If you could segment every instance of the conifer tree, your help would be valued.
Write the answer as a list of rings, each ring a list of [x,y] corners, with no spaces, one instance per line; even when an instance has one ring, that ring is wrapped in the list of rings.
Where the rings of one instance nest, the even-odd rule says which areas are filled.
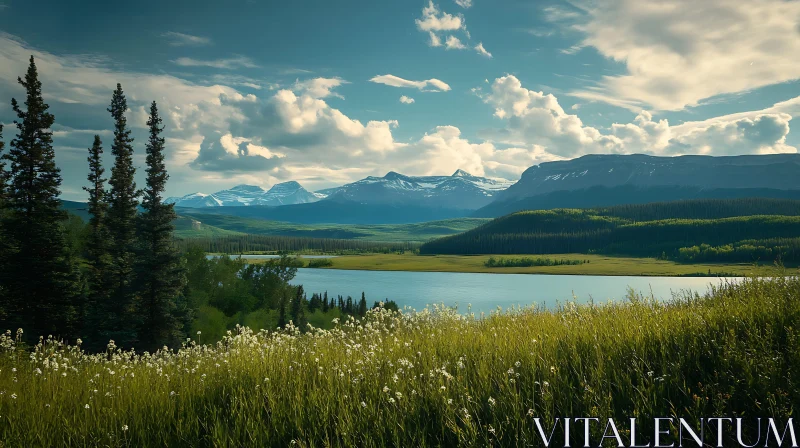
[[[62,222],[68,217],[59,200],[61,180],[60,169],[56,166],[51,129],[55,120],[42,96],[42,88],[33,56],[24,79],[18,78],[18,82],[26,89],[25,108],[12,98],[12,107],[19,120],[15,122],[18,132],[17,138],[11,141],[9,154],[4,155],[10,168],[6,198],[6,211],[3,221],[5,238],[10,246],[0,279],[6,293],[9,317],[12,325],[24,326],[31,338],[51,335],[66,338],[75,337],[80,324],[77,313],[80,297],[78,283],[63,232]]]
[[[148,123],[149,137],[146,147],[147,178],[142,203],[143,212],[139,219],[139,232],[141,244],[137,267],[137,285],[140,289],[138,307],[138,311],[141,327],[138,334],[142,349],[155,350],[165,345],[172,345],[182,340],[182,320],[178,313],[178,298],[185,283],[185,272],[179,255],[172,242],[174,227],[173,221],[176,217],[174,206],[163,202],[163,194],[169,177],[164,161],[164,152],[165,140],[161,135],[163,129],[156,102],[152,101]]]
[[[115,121],[114,138],[111,148],[115,160],[109,181],[110,187],[108,198],[109,207],[107,219],[107,224],[111,238],[110,252],[113,262],[111,273],[112,288],[110,292],[112,305],[105,320],[104,337],[114,339],[118,346],[129,347],[136,340],[135,302],[134,267],[136,243],[136,219],[139,193],[134,180],[135,168],[133,164],[133,139],[130,135],[125,116],[127,102],[120,83],[113,93],[111,105],[108,109]]]
[[[6,195],[8,184],[8,174],[5,168],[6,164],[3,152],[5,144],[2,137],[3,129],[3,125],[0,123],[0,272],[5,272],[6,266],[6,256],[10,253],[11,247],[3,227],[6,210]],[[8,304],[7,303],[8,298],[5,294],[5,285],[2,281],[2,274],[0,274],[0,322],[6,322],[8,318],[7,311]]]
[[[322,309],[323,313],[327,313],[329,309],[328,297],[327,296],[327,291],[326,291],[323,296],[322,301]]]
[[[83,189],[88,193],[88,211],[91,216],[88,227],[89,231],[86,244],[86,257],[88,265],[88,290],[85,334],[88,336],[88,342],[96,347],[101,347],[108,341],[102,341],[98,331],[102,326],[106,314],[102,311],[110,308],[109,295],[112,285],[110,276],[111,258],[109,252],[109,231],[106,223],[108,208],[106,197],[104,171],[102,164],[102,142],[99,136],[95,134],[93,145],[89,149],[89,155],[87,159],[89,166],[89,173],[87,178],[90,186]]]
[[[358,314],[361,318],[362,317],[366,316],[367,310],[367,301],[366,301],[364,292],[362,292],[362,296],[358,306]]]
[[[282,329],[286,326],[287,322],[286,315],[286,297],[282,296],[279,303],[279,308],[278,327]]]
[[[291,305],[291,315],[294,326],[299,328],[304,331],[305,328],[305,316],[303,303],[304,301],[304,290],[302,285],[298,287],[296,296]]]

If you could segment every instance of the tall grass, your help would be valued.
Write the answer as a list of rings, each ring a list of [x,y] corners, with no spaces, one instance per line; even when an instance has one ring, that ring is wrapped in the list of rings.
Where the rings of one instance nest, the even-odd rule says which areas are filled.
[[[618,304],[564,305],[559,310],[523,309],[474,319],[440,307],[402,315],[381,309],[370,311],[364,321],[346,320],[330,330],[255,332],[242,327],[214,345],[201,345],[194,339],[179,350],[140,355],[121,351],[110,344],[107,353],[87,356],[80,348],[44,340],[30,352],[20,348],[10,332],[0,342],[0,446],[361,446],[522,446],[539,440],[533,416],[550,423],[554,417],[612,417],[618,419],[678,416],[694,422],[706,416],[789,418],[798,407],[800,341],[796,329],[800,315],[800,280],[793,276],[722,284],[703,297],[686,294],[667,304],[631,294],[627,302]],[[603,428],[595,428],[592,435],[599,437]]]

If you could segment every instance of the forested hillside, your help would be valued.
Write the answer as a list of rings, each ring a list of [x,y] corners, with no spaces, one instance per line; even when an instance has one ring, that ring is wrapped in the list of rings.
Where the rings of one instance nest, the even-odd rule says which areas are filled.
[[[565,189],[518,198],[514,197],[501,198],[471,214],[475,217],[497,217],[519,211],[561,208],[590,208],[616,206],[622,204],[646,204],[656,202],[714,199],[768,198],[800,200],[800,190],[794,189],[787,190],[772,188],[709,188],[694,186],[673,185],[663,186],[640,186],[632,185],[610,186],[597,185],[571,190]]]
[[[773,261],[779,258],[784,261],[795,262],[800,260],[800,201],[769,199],[738,199],[734,200],[698,200],[621,206],[593,209],[561,209],[519,212],[496,219],[484,225],[461,234],[442,238],[423,245],[419,251],[424,254],[510,254],[599,253],[668,258],[683,261]]]

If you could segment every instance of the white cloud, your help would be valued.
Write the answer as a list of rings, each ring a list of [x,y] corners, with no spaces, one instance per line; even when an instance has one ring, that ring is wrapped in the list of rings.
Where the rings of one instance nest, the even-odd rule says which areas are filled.
[[[596,4],[583,0],[577,0],[582,12],[551,9],[544,12],[551,21],[569,21],[568,25],[584,35],[580,46],[592,46],[602,55],[627,66],[627,74],[604,77],[596,88],[579,91],[574,93],[587,99],[600,100],[632,109],[646,107],[662,110],[677,110],[700,104],[708,98],[745,91],[800,78],[800,58],[786,56],[800,54],[800,40],[797,26],[800,15],[800,2],[780,0],[739,1],[719,0],[673,0],[669,2],[658,0],[611,0]]]
[[[173,62],[178,65],[188,67],[209,67],[222,69],[251,68],[258,68],[258,65],[254,63],[251,59],[244,56],[235,56],[237,57],[211,60],[199,60],[186,57],[182,57],[175,60]]]
[[[416,88],[423,91],[448,91],[451,89],[449,85],[442,81],[435,78],[421,81],[416,81],[408,80],[389,74],[372,77],[369,81],[375,83],[383,84],[394,87],[399,87]]]
[[[429,0],[428,6],[424,7],[422,11],[422,17],[416,20],[417,27],[422,31],[429,32],[454,31],[463,28],[463,18],[459,15],[453,15],[440,11],[433,1]]]
[[[460,6],[464,8],[470,8],[472,5],[472,0],[455,0],[455,3]]]
[[[429,46],[433,47],[437,47],[442,46],[442,44],[441,40],[434,32],[430,31],[429,34],[429,38],[430,38],[429,42]]]
[[[313,98],[324,98],[330,96],[334,96],[340,98],[344,98],[341,95],[332,91],[335,88],[348,83],[340,78],[314,78],[308,80],[300,81],[296,81],[295,85],[295,89],[306,93]]]
[[[451,36],[448,36],[445,43],[446,47],[447,50],[458,49],[456,50],[466,49],[466,47],[459,39],[454,36],[450,35]]]
[[[478,52],[478,54],[479,54],[488,58],[492,58],[492,54],[484,48],[482,42],[480,43],[474,47],[474,50]]]
[[[491,135],[492,139],[515,145],[534,145],[542,148],[549,154],[562,157],[574,157],[591,153],[648,153],[660,155],[689,154],[707,154],[716,155],[797,152],[796,148],[786,144],[791,115],[780,110],[800,108],[800,101],[791,101],[777,104],[770,109],[670,127],[666,119],[655,121],[649,112],[643,111],[638,114],[632,123],[614,124],[606,131],[585,125],[578,116],[565,112],[554,95],[525,89],[517,78],[509,74],[495,80],[490,94],[484,96],[484,101],[495,107],[495,116],[507,123],[505,128]]]
[[[400,102],[404,104],[411,104],[415,102],[415,100],[414,99],[404,95],[400,97]]]
[[[162,34],[162,38],[163,37],[169,38],[171,46],[202,46],[211,44],[211,39],[206,37],[197,36],[188,34],[176,32],[167,32]]]

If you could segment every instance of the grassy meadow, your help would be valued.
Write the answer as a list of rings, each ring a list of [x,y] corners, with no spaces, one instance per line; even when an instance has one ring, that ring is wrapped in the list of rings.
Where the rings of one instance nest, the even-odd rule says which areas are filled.
[[[541,255],[540,257],[556,260],[584,260],[588,263],[572,265],[516,267],[487,267],[486,263],[492,255],[463,256],[459,255],[440,255],[432,256],[407,254],[377,254],[349,255],[332,258],[331,265],[324,268],[337,269],[395,271],[458,272],[532,274],[655,276],[700,276],[707,275],[718,276],[731,276],[764,275],[774,271],[772,266],[758,266],[742,263],[699,263],[687,264],[652,258],[642,258],[579,254],[561,254]],[[524,257],[528,255],[495,255],[494,258],[504,258]],[[247,260],[255,264],[259,260]]]
[[[349,224],[303,224],[283,222],[221,214],[205,213],[190,214],[184,212],[186,224],[176,223],[177,237],[188,238],[199,236],[208,236],[204,229],[217,229],[230,235],[243,234],[318,238],[351,239],[385,242],[424,242],[429,240],[470,230],[490,221],[486,218],[461,218],[409,224],[371,224],[367,225]],[[193,222],[195,225],[185,225]]]
[[[181,349],[142,355],[121,351],[110,344],[106,353],[86,356],[79,348],[45,340],[31,351],[17,345],[12,331],[0,338],[0,447],[121,446],[297,446],[302,447],[461,446],[538,446],[538,433],[532,417],[540,417],[548,429],[557,416],[587,416],[622,419],[675,416],[694,422],[713,416],[747,416],[745,436],[754,441],[753,418],[769,416],[781,422],[799,409],[800,339],[796,329],[800,312],[800,279],[776,276],[773,280],[750,279],[737,285],[724,285],[705,296],[686,296],[665,304],[634,295],[625,303],[581,305],[567,304],[555,311],[527,309],[475,319],[442,308],[396,314],[380,309],[370,311],[365,319],[335,322],[333,329],[258,331],[240,328],[215,345],[204,345],[201,333]],[[601,437],[602,428],[592,427],[592,437]],[[653,432],[642,428],[641,433],[651,440]],[[573,431],[577,440],[582,440],[583,430]]]

